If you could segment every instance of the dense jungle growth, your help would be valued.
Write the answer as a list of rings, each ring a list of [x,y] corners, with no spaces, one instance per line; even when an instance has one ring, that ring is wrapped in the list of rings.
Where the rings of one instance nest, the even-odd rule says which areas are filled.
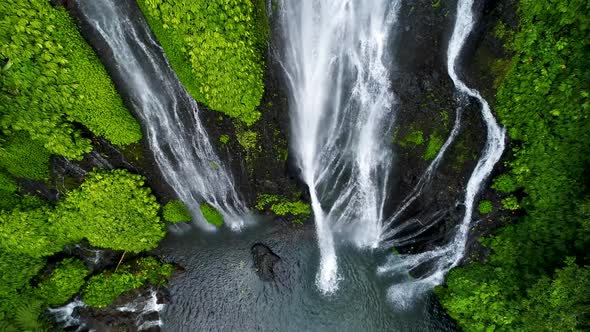
[[[175,71],[189,93],[198,101],[217,111],[224,113],[245,123],[250,126],[259,119],[261,113],[257,110],[264,91],[263,75],[264,71],[264,62],[262,56],[266,50],[266,43],[268,31],[267,22],[260,17],[266,17],[264,1],[257,1],[256,7],[252,0],[176,0],[172,1],[154,0],[139,0],[138,3],[146,16],[152,30],[162,45]]]
[[[520,26],[509,46],[514,54],[510,68],[498,91],[496,108],[501,121],[508,129],[512,142],[513,158],[507,162],[508,172],[494,179],[493,188],[506,196],[503,203],[510,210],[521,210],[515,212],[514,222],[510,221],[493,236],[482,241],[492,250],[487,260],[453,270],[448,277],[447,285],[437,290],[444,306],[466,331],[581,331],[590,329],[590,259],[588,251],[590,243],[590,194],[588,185],[590,160],[590,57],[590,2],[583,0],[553,1],[520,0],[519,5]],[[480,205],[480,210],[489,210],[485,205]],[[510,32],[500,29],[501,34]]]

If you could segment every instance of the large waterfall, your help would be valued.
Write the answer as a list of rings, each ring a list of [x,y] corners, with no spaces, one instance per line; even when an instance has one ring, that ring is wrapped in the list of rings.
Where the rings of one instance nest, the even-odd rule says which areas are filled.
[[[335,248],[336,238],[351,241],[360,247],[377,248],[379,244],[384,216],[384,205],[388,197],[387,184],[392,161],[389,140],[395,117],[395,96],[391,90],[389,72],[392,60],[388,50],[399,7],[399,1],[380,0],[370,1],[342,0],[286,0],[281,2],[280,22],[285,36],[281,61],[285,71],[289,87],[292,125],[292,145],[302,177],[309,188],[315,220],[320,253],[320,266],[316,282],[320,290],[327,293],[335,291],[338,286],[337,254]]]
[[[246,210],[235,188],[233,179],[216,154],[198,115],[199,111],[197,104],[189,95],[180,83],[134,1],[130,0],[76,0],[73,4],[75,10],[79,12],[82,25],[92,37],[90,41],[95,48],[99,49],[107,68],[115,79],[135,114],[139,119],[144,129],[151,151],[164,178],[190,210],[201,222],[202,226],[210,229],[215,228],[203,220],[198,205],[204,201],[212,205],[224,214],[226,224],[235,229],[243,227],[242,216]]]
[[[283,31],[284,42],[281,62],[285,70],[290,96],[293,140],[292,144],[303,179],[309,188],[315,218],[320,254],[320,264],[317,280],[318,288],[324,292],[334,292],[338,285],[338,261],[335,246],[337,241],[352,241],[360,247],[387,248],[398,244],[395,234],[400,233],[412,222],[399,220],[405,209],[417,199],[432,179],[448,148],[452,145],[460,130],[463,110],[472,98],[481,104],[481,112],[487,128],[487,142],[467,184],[463,201],[465,212],[452,237],[447,244],[433,250],[417,254],[393,255],[378,270],[380,274],[404,276],[391,287],[389,293],[393,301],[402,306],[408,303],[419,293],[441,283],[447,271],[459,263],[464,253],[475,199],[504,150],[505,132],[495,121],[488,104],[477,91],[466,86],[457,73],[461,51],[475,24],[472,0],[458,0],[455,25],[447,48],[447,69],[456,89],[458,107],[453,128],[437,155],[395,213],[389,216],[384,215],[384,208],[390,189],[388,185],[389,173],[392,169],[392,153],[387,142],[394,124],[396,101],[390,86],[390,71],[393,61],[389,52],[394,46],[388,44],[394,31],[399,5],[398,1],[310,0],[303,1],[287,0],[282,2],[280,21]],[[418,266],[427,267],[420,277],[410,276],[410,271]],[[424,226],[408,236],[417,237],[430,226]]]

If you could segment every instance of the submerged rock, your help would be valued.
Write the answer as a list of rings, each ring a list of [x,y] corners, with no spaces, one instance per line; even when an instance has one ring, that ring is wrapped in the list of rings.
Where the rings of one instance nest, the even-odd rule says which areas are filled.
[[[255,271],[263,281],[269,281],[274,280],[274,266],[281,258],[273,252],[269,247],[261,243],[257,243],[252,246],[251,251],[253,258]]]

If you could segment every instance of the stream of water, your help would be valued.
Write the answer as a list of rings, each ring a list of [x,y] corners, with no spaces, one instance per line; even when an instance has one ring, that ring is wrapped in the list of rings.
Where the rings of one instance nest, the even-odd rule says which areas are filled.
[[[144,129],[150,149],[164,178],[204,228],[211,230],[216,229],[204,220],[199,209],[199,204],[204,201],[212,205],[223,214],[227,225],[234,229],[239,229],[244,226],[246,209],[235,187],[233,178],[216,154],[205,130],[199,118],[199,109],[196,102],[191,98],[177,78],[158,43],[152,34],[147,23],[133,0],[77,0],[72,3],[80,14],[82,25],[88,27],[95,47],[99,49],[105,65],[118,84],[118,89],[126,92],[128,102]]]

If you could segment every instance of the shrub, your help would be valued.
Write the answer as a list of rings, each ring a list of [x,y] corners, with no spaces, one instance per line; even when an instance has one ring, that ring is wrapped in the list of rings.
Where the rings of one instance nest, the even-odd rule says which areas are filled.
[[[178,200],[174,200],[169,202],[164,206],[163,211],[163,216],[166,221],[174,223],[177,222],[189,222],[192,220],[192,216],[182,201]]]
[[[407,147],[411,145],[418,146],[423,144],[424,142],[424,134],[422,131],[418,130],[412,130],[403,140],[399,142],[399,145],[403,147]]]
[[[200,210],[204,217],[206,221],[215,226],[219,227],[224,224],[224,219],[220,212],[218,212],[215,208],[210,205],[206,203],[202,203],[200,206]]]
[[[310,205],[299,200],[295,200],[291,201],[284,197],[278,195],[266,194],[260,194],[257,198],[257,203],[255,207],[260,211],[270,211],[279,216],[293,216],[295,222],[301,222],[311,214],[311,209]]]
[[[91,277],[84,288],[82,297],[84,302],[91,307],[102,308],[107,306],[123,294],[132,290],[148,285],[162,285],[166,284],[173,271],[173,266],[169,264],[162,264],[152,257],[146,257],[123,265],[115,272],[107,271],[95,276]]]
[[[125,170],[103,171],[97,170],[88,174],[84,183],[77,189],[69,193],[67,197],[57,205],[57,211],[53,225],[57,234],[63,233],[68,235],[70,241],[77,242],[86,237],[92,246],[135,252],[139,252],[154,248],[165,235],[165,227],[158,215],[160,207],[150,189],[144,186],[144,178],[139,175],[132,174]]]
[[[38,298],[43,300],[47,304],[51,306],[61,305],[65,303],[75,294],[79,291],[85,282],[85,277],[90,273],[82,261],[73,259],[66,259],[58,264],[52,272],[48,279],[40,283],[33,293]]]
[[[264,69],[261,46],[267,43],[261,39],[266,37],[261,28],[266,22],[256,22],[263,17],[255,12],[255,4],[250,0],[140,0],[139,3],[154,33],[158,38],[179,78],[192,96],[212,109],[238,119],[250,126],[260,118],[260,113],[256,110],[262,97],[264,89],[263,78]],[[257,5],[263,5],[264,1],[258,1]]]
[[[224,145],[228,143],[230,138],[229,137],[229,136],[224,134],[220,136],[219,140],[223,145],[224,143]]]
[[[493,210],[493,206],[491,201],[487,200],[481,200],[479,204],[478,209],[481,214],[487,214],[492,212]]]
[[[502,205],[504,209],[512,211],[518,210],[520,207],[520,206],[516,197],[512,196],[509,196],[509,197],[502,199]]]

